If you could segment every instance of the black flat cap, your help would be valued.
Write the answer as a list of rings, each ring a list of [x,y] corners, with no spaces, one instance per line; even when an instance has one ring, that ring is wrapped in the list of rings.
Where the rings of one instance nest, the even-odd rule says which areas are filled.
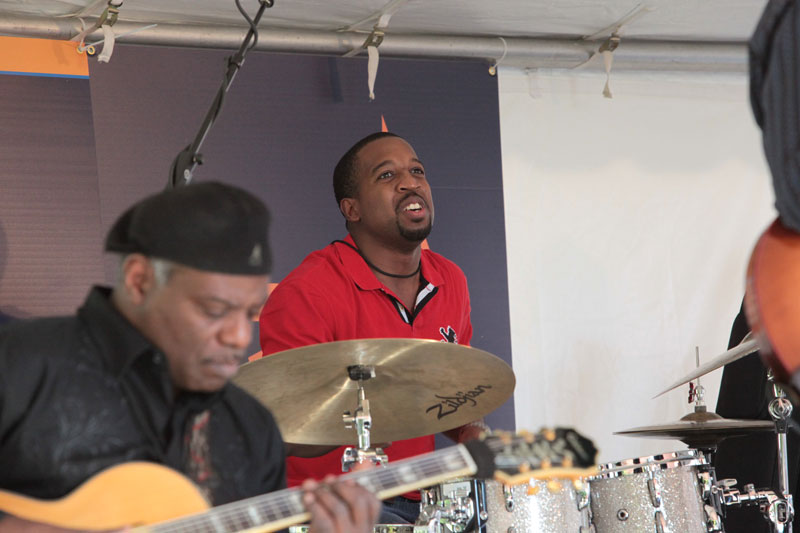
[[[271,255],[268,242],[269,213],[263,201],[241,188],[217,182],[203,182],[168,190],[148,197],[138,202],[122,214],[109,231],[105,243],[106,251],[125,254],[136,253],[164,259],[201,270],[228,274],[261,275],[271,273]]]

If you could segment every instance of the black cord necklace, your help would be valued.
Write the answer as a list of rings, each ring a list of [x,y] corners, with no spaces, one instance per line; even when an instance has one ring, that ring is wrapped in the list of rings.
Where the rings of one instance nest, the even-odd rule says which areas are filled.
[[[342,240],[335,240],[331,243],[341,243],[346,245],[358,253],[370,268],[383,275],[394,278],[403,279],[411,278],[420,272],[421,266],[421,259],[415,271],[409,274],[395,274],[389,273],[379,268],[372,263],[367,258],[359,249],[347,242]]]

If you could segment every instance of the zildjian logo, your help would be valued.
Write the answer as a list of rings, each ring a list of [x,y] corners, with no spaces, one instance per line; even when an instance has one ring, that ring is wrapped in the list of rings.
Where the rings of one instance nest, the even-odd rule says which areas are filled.
[[[460,407],[468,403],[473,406],[477,406],[477,401],[474,399],[484,393],[487,389],[491,389],[492,385],[477,385],[474,389],[466,392],[458,391],[453,396],[435,395],[440,401],[432,405],[426,409],[426,413],[433,411],[437,411],[437,420],[442,418],[458,411]]]

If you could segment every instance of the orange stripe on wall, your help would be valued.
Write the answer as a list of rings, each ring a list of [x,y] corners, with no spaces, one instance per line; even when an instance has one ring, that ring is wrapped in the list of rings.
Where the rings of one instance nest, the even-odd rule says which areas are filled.
[[[0,36],[0,71],[11,72],[72,76],[89,76],[89,71],[87,55],[77,51],[78,43],[69,41]]]

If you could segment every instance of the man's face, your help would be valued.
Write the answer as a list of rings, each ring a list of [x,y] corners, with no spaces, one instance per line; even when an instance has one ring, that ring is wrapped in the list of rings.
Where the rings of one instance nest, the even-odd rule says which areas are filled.
[[[221,389],[236,372],[245,355],[245,351],[252,338],[252,321],[257,316],[267,296],[268,276],[231,275],[207,272],[177,265],[166,283],[147,292],[139,307],[140,325],[143,334],[162,350],[168,359],[171,379],[178,389],[202,392],[211,392]]]
[[[402,139],[394,137],[385,137],[372,142],[360,150],[357,157],[357,189],[355,201],[360,219],[359,222],[365,230],[379,237],[390,240],[400,238],[407,243],[417,244],[423,241],[431,231],[434,217],[434,209],[430,187],[426,178],[424,167],[411,146]]]

